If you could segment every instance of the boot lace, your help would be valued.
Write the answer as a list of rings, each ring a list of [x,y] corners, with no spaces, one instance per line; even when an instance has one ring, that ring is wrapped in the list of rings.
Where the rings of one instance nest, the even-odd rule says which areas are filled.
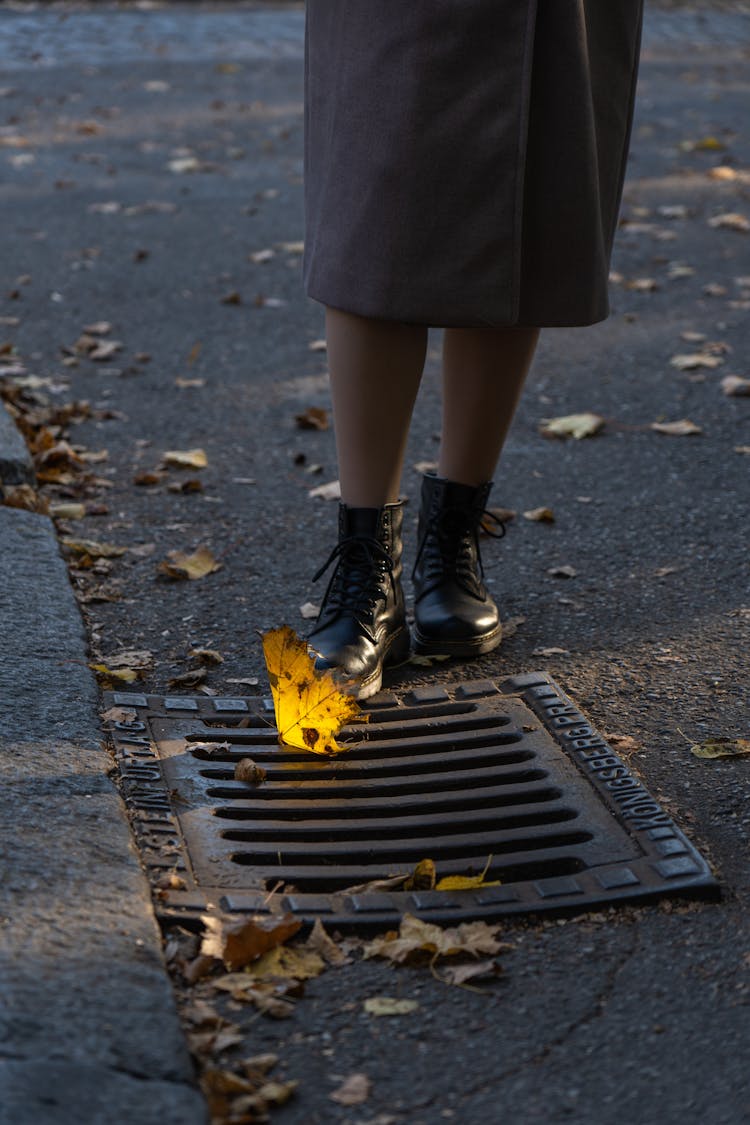
[[[447,580],[456,582],[465,592],[475,597],[482,597],[480,581],[485,577],[479,539],[480,529],[493,538],[503,538],[506,533],[505,523],[489,510],[467,512],[464,508],[446,507],[438,515],[427,522],[419,544],[412,572],[413,581],[421,561],[423,566],[420,597],[428,593]]]
[[[343,614],[352,616],[365,628],[379,601],[383,601],[387,598],[386,574],[390,580],[391,588],[395,594],[394,559],[378,540],[368,537],[352,536],[340,540],[331,552],[328,558],[312,578],[316,582],[335,561],[336,567],[331,577],[322,602],[319,621]]]

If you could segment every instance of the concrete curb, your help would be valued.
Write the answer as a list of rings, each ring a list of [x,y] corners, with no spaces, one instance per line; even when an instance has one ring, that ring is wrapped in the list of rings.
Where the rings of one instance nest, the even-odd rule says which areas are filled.
[[[21,435],[4,404],[0,403],[0,484],[15,485],[25,483],[34,484],[35,480],[34,468],[30,455]]]
[[[111,778],[112,760],[100,738],[97,687],[88,666],[84,631],[50,520],[28,512],[0,507],[0,550],[6,565],[0,609],[0,894],[0,1124],[5,1125],[66,1125],[74,1121],[91,1125],[115,1120],[121,1125],[177,1121],[190,1125],[206,1122],[206,1107],[194,1084],[193,1069],[176,1013],[146,882],[134,850],[125,811]]]

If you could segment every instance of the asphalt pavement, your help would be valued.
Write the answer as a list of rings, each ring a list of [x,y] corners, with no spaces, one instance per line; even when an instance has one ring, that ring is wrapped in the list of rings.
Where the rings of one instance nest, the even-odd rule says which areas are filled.
[[[206,1113],[179,1020],[190,1023],[186,993],[173,997],[149,898],[98,716],[99,694],[90,663],[114,664],[122,652],[145,652],[137,690],[167,693],[198,646],[221,652],[204,685],[221,694],[264,694],[263,660],[256,631],[285,621],[303,631],[300,606],[321,596],[310,577],[332,547],[336,505],[308,494],[337,475],[331,430],[299,429],[296,415],[327,404],[322,312],[301,287],[303,10],[300,5],[0,5],[0,195],[4,217],[0,280],[0,381],[24,380],[41,405],[89,402],[69,434],[95,480],[46,487],[50,499],[85,504],[82,520],[0,507],[3,583],[0,598],[0,1120],[6,1125],[202,1122]],[[503,978],[481,992],[445,986],[427,972],[358,961],[311,981],[291,1020],[271,1021],[230,1003],[223,1010],[243,1039],[226,1057],[275,1052],[280,1076],[299,1080],[296,1096],[272,1115],[281,1125],[575,1122],[584,1125],[733,1125],[750,1120],[749,758],[700,762],[689,746],[710,737],[747,738],[750,597],[747,538],[750,397],[725,393],[727,376],[750,379],[750,147],[746,133],[750,15],[745,4],[648,9],[633,144],[613,267],[610,320],[593,328],[546,331],[498,474],[492,502],[518,512],[504,541],[484,547],[485,567],[506,619],[523,619],[497,652],[470,665],[406,666],[390,676],[393,688],[548,669],[601,730],[636,740],[629,762],[712,863],[723,890],[720,902],[679,902],[506,927]],[[434,460],[439,419],[439,332],[434,333],[412,433],[403,490],[412,501],[406,554],[413,558],[417,463]],[[211,549],[222,568],[198,581],[165,583],[156,569],[169,550]],[[0,413],[0,475],[5,486],[30,480],[30,458],[8,418]],[[541,419],[592,410],[606,420],[599,435],[578,442],[543,438]],[[127,550],[88,569],[64,565],[61,537],[113,543]],[[366,1015],[361,1001],[380,993],[418,1000],[419,1009],[392,1019]],[[347,1108],[329,1096],[353,1072],[371,1079],[367,1100]],[[165,451],[199,448],[208,456],[203,470],[160,469]],[[669,435],[651,425],[688,420],[699,432]],[[551,507],[554,523],[525,520],[523,511]],[[197,476],[201,491],[169,489]]]

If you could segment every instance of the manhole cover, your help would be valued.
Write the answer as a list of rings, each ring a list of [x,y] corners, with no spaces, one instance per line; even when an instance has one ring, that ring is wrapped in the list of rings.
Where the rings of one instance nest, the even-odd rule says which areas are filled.
[[[415,690],[401,697],[383,692],[368,703],[370,722],[344,731],[353,748],[333,759],[282,749],[277,743],[271,702],[256,698],[158,697],[121,692],[107,693],[107,704],[133,708],[138,718],[114,723],[114,739],[123,788],[143,858],[156,889],[158,913],[165,919],[192,922],[212,904],[232,913],[288,910],[309,920],[319,917],[336,926],[383,926],[409,912],[444,923],[553,909],[585,909],[599,904],[671,894],[717,891],[707,864],[645,788],[557,685],[544,673],[517,676],[503,683],[481,681]],[[491,857],[487,878],[501,885],[466,891],[356,890],[360,885],[412,870],[425,856],[434,860],[439,877],[480,873]],[[235,763],[248,757],[267,772],[267,781],[255,787],[234,779]]]

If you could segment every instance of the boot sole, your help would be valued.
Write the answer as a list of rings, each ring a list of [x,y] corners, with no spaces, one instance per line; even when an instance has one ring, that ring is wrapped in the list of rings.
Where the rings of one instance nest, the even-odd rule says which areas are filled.
[[[351,693],[359,701],[365,700],[376,694],[381,689],[383,672],[384,667],[393,667],[406,662],[409,656],[411,648],[410,635],[408,629],[404,628],[392,638],[379,665],[369,679],[360,682],[356,691]]]
[[[492,632],[470,640],[452,642],[425,638],[415,626],[414,633],[414,651],[419,654],[426,655],[446,655],[452,657],[469,657],[487,654],[499,646],[502,640],[502,625],[498,625]]]

